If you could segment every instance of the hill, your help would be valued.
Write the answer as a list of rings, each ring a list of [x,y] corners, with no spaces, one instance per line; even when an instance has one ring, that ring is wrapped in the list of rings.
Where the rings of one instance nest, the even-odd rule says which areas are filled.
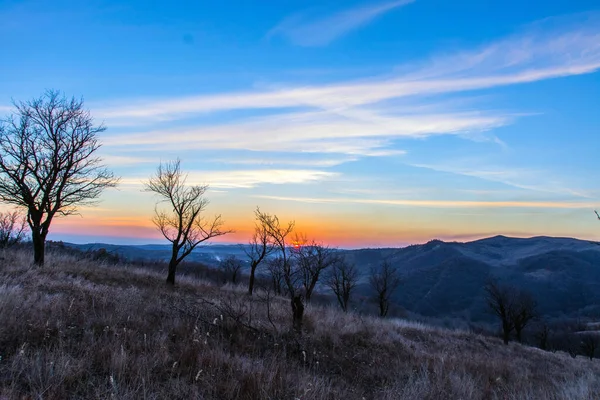
[[[497,236],[490,238],[464,243],[435,240],[422,245],[415,245],[393,250],[354,250],[347,253],[348,259],[357,263],[364,272],[386,260],[399,268],[403,279],[402,287],[394,300],[406,310],[420,315],[438,318],[458,316],[471,321],[489,321],[492,317],[486,307],[484,285],[491,277],[508,285],[526,290],[537,300],[540,316],[548,319],[575,318],[600,318],[600,243],[567,238],[536,237],[524,239]],[[366,295],[370,292],[365,283],[361,292]]]
[[[163,284],[164,275],[126,265],[111,266],[50,251],[44,268],[32,267],[28,251],[7,251],[0,263],[0,399],[35,398],[40,399],[97,398],[141,399],[341,399],[593,399],[600,391],[600,363],[579,357],[573,358],[560,352],[553,353],[512,343],[505,347],[499,340],[463,331],[435,328],[402,320],[383,320],[314,305],[307,306],[305,328],[302,336],[290,332],[289,302],[282,298],[271,298],[263,291],[250,299],[238,286],[219,286],[185,277],[180,278],[175,289]]]
[[[600,320],[600,243],[570,238],[538,237],[530,238],[512,238],[504,236],[496,236],[465,243],[434,240],[422,245],[414,245],[403,248],[340,250],[347,260],[357,265],[362,275],[358,291],[363,300],[354,305],[361,309],[368,308],[371,294],[367,279],[370,268],[387,260],[400,269],[403,281],[402,286],[394,298],[396,315],[401,315],[405,312],[432,318],[456,318],[471,322],[493,323],[494,318],[488,311],[485,300],[484,285],[491,277],[508,285],[526,290],[531,293],[537,302],[539,316],[549,321],[580,318]],[[103,248],[128,260],[168,260],[171,248],[167,245],[125,246],[101,244],[67,245],[82,250],[95,250]],[[188,261],[216,267],[220,259],[232,255],[245,260],[244,245],[209,245],[200,247],[191,254]]]

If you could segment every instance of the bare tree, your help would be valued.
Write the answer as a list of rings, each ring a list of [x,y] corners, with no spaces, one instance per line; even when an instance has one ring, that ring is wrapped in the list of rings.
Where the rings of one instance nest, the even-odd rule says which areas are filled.
[[[155,209],[154,223],[166,239],[172,243],[172,250],[168,268],[167,284],[174,285],[177,266],[200,244],[212,238],[224,235],[232,231],[223,230],[223,223],[220,214],[207,220],[203,215],[209,201],[204,197],[208,185],[198,185],[186,186],[187,175],[181,171],[179,158],[176,161],[160,164],[155,175],[145,184],[145,190],[159,195],[162,203],[167,203],[169,211]]]
[[[301,282],[304,289],[305,301],[310,302],[312,294],[322,274],[337,262],[339,257],[336,249],[325,246],[314,241],[307,241],[304,237],[297,236],[295,241],[298,245],[298,249],[295,253],[297,260]]]
[[[267,261],[267,270],[269,271],[272,283],[273,290],[276,295],[281,295],[284,293],[283,284],[284,286],[283,273],[283,263],[281,257],[276,257]]]
[[[536,318],[536,303],[529,293],[522,291],[516,291],[514,294],[514,298],[510,312],[510,318],[512,319],[516,338],[520,344],[522,341],[522,332],[532,319]]]
[[[549,350],[549,346],[551,329],[547,323],[542,323],[542,324],[539,329],[535,335],[535,339],[536,338],[538,343],[538,347],[543,350]]]
[[[27,210],[27,221],[31,231],[34,251],[34,263],[43,266],[45,243],[53,217],[77,214],[77,206],[95,203],[105,188],[117,186],[118,180],[102,163],[96,153],[100,146],[96,135],[106,129],[101,125],[95,126],[88,110],[83,108],[83,100],[69,99],[57,91],[48,91],[39,98],[26,102],[14,102],[15,113],[0,122],[0,200]]]
[[[358,272],[355,265],[349,263],[340,257],[330,270],[325,284],[332,290],[335,295],[340,306],[344,312],[347,312],[351,294],[357,285],[358,281]]]
[[[502,326],[502,337],[505,345],[510,341],[510,335],[514,328],[514,321],[512,317],[513,311],[513,297],[509,288],[500,285],[491,279],[486,285],[484,289],[487,294],[487,300],[489,308],[500,318]]]
[[[25,235],[27,230],[27,221],[26,217],[21,215],[16,209],[15,211],[0,212],[0,249],[5,249],[21,242]]]
[[[291,252],[288,241],[289,237],[293,230],[296,222],[291,221],[286,225],[281,224],[277,216],[273,216],[272,218],[266,221],[266,228],[278,253],[280,260],[284,283],[290,296],[294,295],[296,291],[295,283],[296,276],[291,257]]]
[[[273,215],[271,218],[265,221],[265,227],[275,247],[278,254],[278,263],[273,265],[278,266],[281,276],[286,288],[291,301],[293,328],[296,332],[301,333],[304,310],[304,302],[302,294],[298,290],[297,283],[298,273],[291,256],[291,252],[289,240],[289,236],[292,232],[296,223],[292,221],[282,225],[277,216]]]
[[[497,281],[490,280],[484,288],[487,294],[487,300],[490,310],[500,318],[502,326],[502,337],[505,344],[508,344],[512,332],[514,329],[516,338],[520,342],[522,342],[522,333],[524,329],[536,316],[536,303],[529,293],[525,291],[506,286],[502,286]]]
[[[243,267],[242,261],[235,256],[231,255],[222,260],[219,264],[219,267],[225,276],[226,280],[230,281],[235,285]]]
[[[380,317],[385,317],[389,311],[390,299],[394,292],[399,288],[401,281],[398,269],[392,265],[389,261],[384,261],[378,268],[374,267],[371,268],[369,280],[371,287],[376,291],[379,308]]]
[[[581,349],[586,357],[588,357],[591,361],[594,358],[597,350],[600,346],[600,337],[595,333],[582,333],[581,336]]]
[[[275,249],[268,227],[275,223],[274,216],[261,212],[258,206],[255,212],[255,230],[252,238],[249,244],[249,249],[246,249],[245,251],[250,261],[250,273],[248,290],[249,296],[253,294],[255,279],[255,274],[258,267]]]

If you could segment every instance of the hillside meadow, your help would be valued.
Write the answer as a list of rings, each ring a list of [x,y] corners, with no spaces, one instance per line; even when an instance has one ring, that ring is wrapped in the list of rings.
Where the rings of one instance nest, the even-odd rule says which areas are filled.
[[[112,265],[50,250],[44,267],[32,266],[30,251],[8,250],[0,254],[0,399],[294,399],[600,399],[600,362],[559,352],[553,353],[512,343],[505,347],[500,340],[464,331],[435,328],[404,320],[376,318],[308,304],[302,336],[292,332],[288,301],[261,290],[249,298],[244,287],[217,284],[182,276],[175,287],[164,285],[164,274],[128,265]]]

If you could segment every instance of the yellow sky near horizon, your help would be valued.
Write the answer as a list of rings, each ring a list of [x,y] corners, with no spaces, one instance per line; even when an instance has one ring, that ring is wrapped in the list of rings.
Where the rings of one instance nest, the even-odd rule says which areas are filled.
[[[557,209],[551,214],[532,208],[494,208],[491,213],[489,208],[462,208],[412,207],[378,204],[352,208],[330,203],[316,209],[309,203],[294,203],[292,208],[287,202],[272,201],[261,206],[261,210],[278,215],[281,221],[296,221],[296,231],[318,241],[341,247],[390,247],[424,242],[434,239],[466,241],[500,234],[519,237],[540,236],[566,236],[600,241],[600,225],[591,211],[586,209]],[[85,242],[93,237],[114,238],[113,243],[129,243],[133,238],[138,241],[159,242],[164,240],[151,221],[153,214],[153,202],[147,202],[139,207],[128,209],[90,208],[83,210],[81,215],[55,219],[49,238],[64,237]],[[207,210],[207,216],[220,213],[225,221],[225,227],[235,231],[213,242],[244,243],[248,241],[254,228],[253,206],[241,205],[234,207],[224,202],[219,205],[214,198]],[[576,226],[573,221],[579,222]]]

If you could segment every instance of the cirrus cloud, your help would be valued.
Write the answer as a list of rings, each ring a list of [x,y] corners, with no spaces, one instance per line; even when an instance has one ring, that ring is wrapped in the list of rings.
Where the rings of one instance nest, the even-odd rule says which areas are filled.
[[[286,18],[268,32],[267,37],[282,36],[286,38],[296,45],[309,47],[326,45],[346,34],[367,24],[377,17],[394,9],[404,6],[413,2],[415,0],[398,0],[390,2],[361,6],[341,11],[328,16],[313,18],[304,14],[299,14]]]

